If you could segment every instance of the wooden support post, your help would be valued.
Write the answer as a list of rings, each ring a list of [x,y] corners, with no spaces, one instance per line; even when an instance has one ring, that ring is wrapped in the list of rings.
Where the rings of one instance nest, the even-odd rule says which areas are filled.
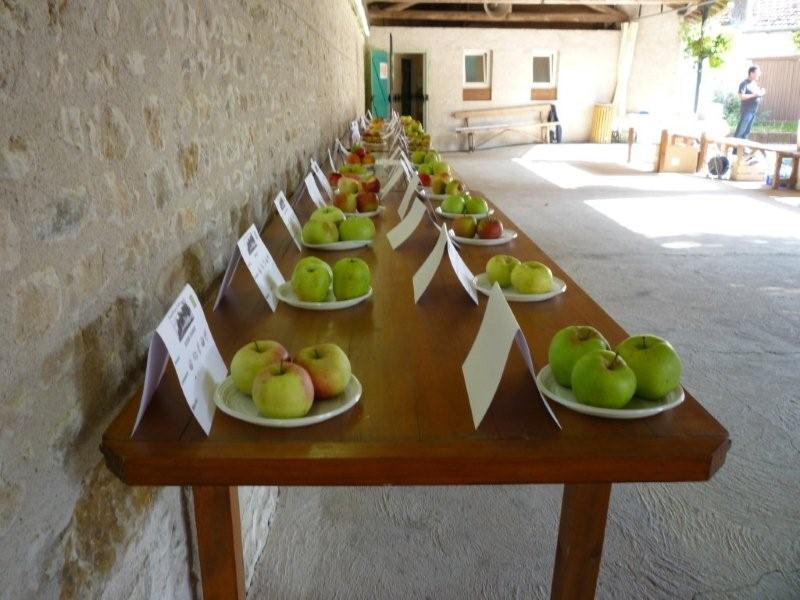
[[[192,486],[198,551],[201,572],[203,600],[245,600],[245,590],[240,517],[237,487],[217,486]]]
[[[630,163],[632,160],[632,154],[633,146],[635,138],[635,131],[634,127],[629,127],[628,131],[628,135],[627,139],[628,147],[627,163]]]
[[[703,132],[700,138],[700,147],[698,157],[696,172],[701,172],[705,166],[707,162],[708,148],[708,140],[707,136],[705,132]]]
[[[564,487],[554,571],[551,590],[551,600],[590,600],[594,598],[601,559],[611,488],[611,483],[602,484],[566,484]]]
[[[778,189],[780,184],[780,171],[782,163],[782,154],[777,151],[776,155],[774,171],[772,186],[772,189]]]
[[[663,171],[667,148],[669,144],[669,135],[668,130],[664,129],[662,131],[658,154],[655,171],[659,173]]]
[[[798,171],[800,168],[800,157],[793,156],[792,163],[792,169],[789,181],[789,189],[795,189],[797,185],[798,179]]]

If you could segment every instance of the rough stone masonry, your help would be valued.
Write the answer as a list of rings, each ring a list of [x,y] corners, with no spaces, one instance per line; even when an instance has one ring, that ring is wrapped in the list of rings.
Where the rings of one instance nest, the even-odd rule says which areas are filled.
[[[46,0],[0,0],[0,324],[3,336],[0,351],[0,593],[3,598],[180,598],[196,596],[198,575],[192,552],[191,495],[180,489],[128,488],[112,477],[100,461],[98,446],[102,429],[140,382],[148,337],[179,289],[188,281],[200,294],[220,272],[240,232],[264,217],[276,192],[296,186],[311,156],[320,154],[364,107],[363,39],[351,0]],[[241,501],[248,575],[263,544],[275,501],[275,490],[242,490]]]

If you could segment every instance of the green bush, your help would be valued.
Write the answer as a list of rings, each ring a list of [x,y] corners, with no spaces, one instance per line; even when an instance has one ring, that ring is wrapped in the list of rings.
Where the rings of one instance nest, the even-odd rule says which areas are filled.
[[[721,103],[723,106],[723,117],[732,129],[735,128],[738,122],[740,113],[740,101],[737,94],[733,93],[725,93],[717,92],[714,96],[714,102]]]
[[[798,49],[799,51],[800,49],[800,31],[797,31],[793,33],[793,38],[794,42]]]

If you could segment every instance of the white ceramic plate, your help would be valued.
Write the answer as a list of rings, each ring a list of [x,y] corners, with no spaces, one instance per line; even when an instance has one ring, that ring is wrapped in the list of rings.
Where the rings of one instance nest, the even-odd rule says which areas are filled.
[[[385,206],[379,206],[377,210],[373,211],[366,212],[344,213],[345,217],[354,217],[358,216],[371,218],[379,215],[384,210]]]
[[[432,192],[430,187],[422,187],[422,191],[426,198],[433,200],[443,200],[449,195],[445,194],[436,194]]]
[[[214,395],[214,401],[217,407],[223,412],[234,418],[265,427],[288,428],[301,427],[316,424],[330,419],[352,408],[359,400],[362,394],[362,385],[354,375],[341,395],[329,399],[315,401],[307,415],[301,418],[285,419],[268,418],[261,415],[250,397],[238,391],[231,377],[227,377],[217,388]]]
[[[537,383],[542,394],[555,402],[580,413],[600,417],[616,419],[635,419],[649,417],[674,408],[684,401],[685,395],[683,388],[679,386],[660,399],[653,401],[645,400],[635,397],[623,408],[617,409],[596,407],[580,403],[575,398],[573,391],[560,385],[555,379],[549,365],[545,365],[537,375]]]
[[[556,296],[566,291],[566,283],[557,277],[553,277],[553,290],[547,293],[541,294],[525,294],[514,291],[513,288],[507,288],[502,290],[507,301],[525,302],[534,302],[547,300]],[[488,296],[492,288],[492,284],[485,272],[475,276],[473,281],[478,291]]]
[[[303,246],[311,249],[333,251],[351,250],[367,246],[371,244],[372,240],[354,240],[350,241],[341,241],[325,244],[310,244],[303,242]]]
[[[313,302],[303,301],[298,298],[292,288],[290,282],[286,282],[277,288],[276,295],[280,301],[295,307],[310,310],[322,311],[344,309],[354,306],[366,300],[372,296],[373,292],[372,288],[364,295],[356,298],[345,300],[336,300],[331,290],[327,299],[322,302]]]
[[[517,238],[519,236],[515,230],[504,229],[503,235],[499,238],[490,239],[474,238],[466,238],[455,235],[452,229],[448,229],[452,239],[462,244],[480,246],[493,246],[505,244]]]
[[[441,205],[435,208],[436,213],[445,218],[452,219],[464,216],[471,216],[477,219],[481,219],[490,216],[495,212],[493,208],[490,208],[487,213],[472,214],[462,213],[451,213],[442,211]]]

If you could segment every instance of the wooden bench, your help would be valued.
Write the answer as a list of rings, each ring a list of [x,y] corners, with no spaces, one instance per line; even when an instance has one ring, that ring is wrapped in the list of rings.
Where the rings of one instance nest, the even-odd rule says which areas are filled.
[[[462,135],[466,135],[470,153],[476,149],[475,138],[475,133],[492,132],[490,136],[482,140],[478,146],[486,143],[505,132],[532,128],[540,133],[540,142],[549,143],[550,139],[550,131],[561,124],[556,121],[547,121],[551,108],[552,102],[509,107],[480,109],[453,112],[452,117],[464,119],[464,125],[456,128],[455,131]],[[496,120],[500,117],[515,117],[526,114],[532,114],[532,120]],[[493,119],[490,123],[483,122],[475,123],[474,121],[481,121],[487,119]]]

